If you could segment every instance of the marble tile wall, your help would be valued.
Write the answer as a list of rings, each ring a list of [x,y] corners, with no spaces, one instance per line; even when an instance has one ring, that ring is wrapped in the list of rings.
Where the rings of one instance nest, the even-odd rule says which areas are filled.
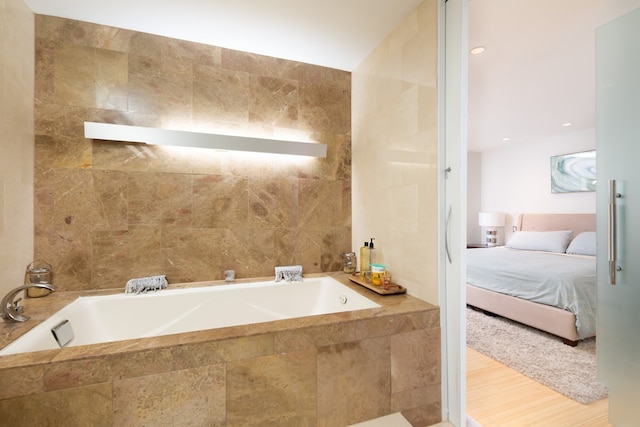
[[[10,290],[23,283],[26,266],[33,260],[33,164],[33,101],[34,86],[33,82],[34,68],[34,16],[23,0],[0,0],[0,92],[1,96],[0,109],[0,295],[4,295]]]
[[[438,64],[438,1],[426,0],[392,31],[352,74],[353,132],[353,217],[359,219],[353,223],[353,247],[359,247],[371,237],[375,237],[376,261],[386,265],[396,282],[406,287],[411,294],[434,304],[438,304],[438,135],[437,122],[438,92],[437,88]]]
[[[441,372],[439,308],[407,295],[387,296],[371,295],[384,308],[281,321],[267,325],[250,325],[139,340],[80,347],[3,357],[0,363],[0,420],[11,426],[53,425],[130,426],[148,425],[159,426],[191,425],[240,426],[346,426],[400,411],[415,426],[431,425],[441,421]]]
[[[35,15],[35,256],[53,264],[54,283],[64,290],[121,287],[131,278],[165,273],[170,283],[220,279],[225,269],[236,269],[238,277],[271,276],[275,265],[302,264],[306,273],[340,270],[340,254],[351,249],[351,73],[321,67],[55,17]],[[271,137],[299,137],[328,145],[327,159],[318,159],[102,142],[94,142],[83,137],[83,121],[90,121]]]

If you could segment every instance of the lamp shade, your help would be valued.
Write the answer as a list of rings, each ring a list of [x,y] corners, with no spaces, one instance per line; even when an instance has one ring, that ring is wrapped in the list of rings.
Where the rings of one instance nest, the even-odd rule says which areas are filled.
[[[484,227],[500,227],[504,226],[505,222],[505,214],[498,212],[479,212],[479,226]]]

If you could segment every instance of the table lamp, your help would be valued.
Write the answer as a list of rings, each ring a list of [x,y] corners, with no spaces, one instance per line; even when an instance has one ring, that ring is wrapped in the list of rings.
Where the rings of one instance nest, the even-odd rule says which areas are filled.
[[[487,247],[492,247],[496,246],[497,240],[497,227],[503,227],[505,224],[505,214],[496,212],[479,212],[479,226],[486,227],[485,234],[485,242]]]

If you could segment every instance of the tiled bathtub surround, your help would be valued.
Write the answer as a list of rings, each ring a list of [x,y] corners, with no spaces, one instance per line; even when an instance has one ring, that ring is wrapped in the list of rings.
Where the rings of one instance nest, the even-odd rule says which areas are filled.
[[[166,273],[171,283],[221,279],[225,269],[235,269],[239,277],[271,276],[275,265],[302,264],[307,273],[340,270],[340,253],[351,250],[351,75],[347,72],[60,18],[36,15],[35,144],[35,256],[53,264],[56,284],[63,290],[100,289],[122,286],[129,278]],[[270,137],[298,137],[328,145],[328,158],[319,159],[89,141],[83,137],[83,121],[89,121]]]
[[[429,425],[440,421],[440,342],[439,309],[408,295],[380,296],[349,282],[343,273],[334,273],[336,278],[384,307],[375,309],[310,317],[160,337],[0,357],[0,419],[11,425],[156,425],[298,426],[303,425],[333,426],[347,425],[400,411],[415,425]],[[46,298],[26,300],[28,311],[36,322],[71,299],[75,293],[59,293]]]

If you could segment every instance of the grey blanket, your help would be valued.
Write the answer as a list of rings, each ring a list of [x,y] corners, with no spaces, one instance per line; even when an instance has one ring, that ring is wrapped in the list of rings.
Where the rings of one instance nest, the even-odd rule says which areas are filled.
[[[583,338],[593,334],[596,327],[596,257],[576,256],[555,253],[519,250],[502,247],[491,248],[467,250],[467,283],[485,289],[570,311],[576,316],[576,328],[579,336]]]

